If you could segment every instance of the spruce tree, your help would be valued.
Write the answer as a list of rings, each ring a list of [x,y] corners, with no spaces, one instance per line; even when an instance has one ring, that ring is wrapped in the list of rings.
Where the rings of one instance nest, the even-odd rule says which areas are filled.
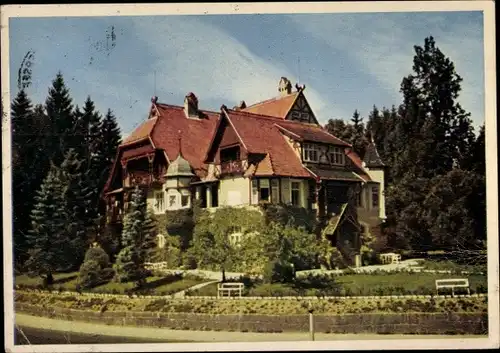
[[[30,248],[29,253],[29,258],[26,263],[27,267],[31,272],[44,278],[47,285],[53,284],[53,274],[59,270],[67,268],[73,261],[67,236],[68,232],[68,227],[67,222],[69,215],[65,197],[66,187],[63,181],[62,172],[53,165],[35,197],[36,203],[31,213],[31,229],[26,239]]]
[[[368,142],[368,141],[365,135],[365,130],[363,122],[363,118],[362,118],[357,110],[355,110],[351,119],[352,125],[352,135],[350,141],[353,147],[353,150],[362,158],[364,156]]]
[[[96,221],[93,215],[91,202],[95,193],[87,184],[88,177],[82,162],[79,157],[73,149],[69,149],[65,154],[65,158],[61,166],[62,175],[66,188],[65,198],[68,209],[67,211],[69,215],[68,222],[69,229],[68,240],[71,245],[75,261],[75,265],[79,265],[83,259],[85,252],[90,245],[95,236]]]
[[[342,140],[348,143],[351,143],[355,134],[354,129],[352,124],[346,122],[342,119],[329,119],[327,123],[324,127],[329,133]]]
[[[52,83],[52,87],[49,88],[49,95],[45,102],[45,108],[50,124],[50,136],[47,153],[52,161],[57,165],[61,163],[67,150],[74,145],[73,141],[76,131],[76,125],[75,116],[73,109],[72,100],[70,96],[69,91],[65,84],[62,74],[59,72]]]
[[[37,149],[33,142],[33,109],[31,101],[24,90],[21,90],[13,101],[11,107],[12,158],[12,189],[13,211],[13,238],[15,263],[19,264],[25,259],[26,253],[26,247],[25,240],[26,234],[29,229],[29,218],[33,203],[33,196],[37,187],[34,183],[32,168],[36,161],[36,155]]]
[[[155,245],[155,232],[156,226],[152,218],[148,213],[145,195],[139,187],[136,187],[131,196],[128,213],[124,216],[122,236],[122,249],[119,253],[115,265],[116,279],[121,282],[135,280],[140,288],[145,283],[147,272],[144,266],[147,256]]]

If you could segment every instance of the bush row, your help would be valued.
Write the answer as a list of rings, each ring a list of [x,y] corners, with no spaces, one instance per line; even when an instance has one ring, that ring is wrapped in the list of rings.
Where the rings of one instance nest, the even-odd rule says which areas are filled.
[[[183,312],[213,314],[304,314],[312,307],[318,314],[373,313],[426,312],[430,313],[443,312],[487,312],[487,297],[447,298],[374,298],[370,299],[346,298],[325,298],[312,301],[303,299],[292,300],[288,299],[258,300],[239,299],[235,300],[225,300],[190,298],[179,299],[167,298],[138,298],[118,297],[104,298],[73,295],[61,295],[52,293],[22,292],[16,292],[15,303],[30,304],[41,306],[57,306],[62,308],[85,309],[97,311],[113,311],[130,310],[150,312]]]

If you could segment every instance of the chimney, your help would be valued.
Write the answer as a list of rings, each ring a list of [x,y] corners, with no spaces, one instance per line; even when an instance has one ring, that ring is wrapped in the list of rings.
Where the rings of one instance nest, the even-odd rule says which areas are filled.
[[[241,110],[246,108],[247,107],[245,101],[243,100],[241,101],[240,101],[239,105],[234,106],[233,110]]]
[[[279,91],[281,96],[285,96],[291,94],[292,90],[292,85],[290,81],[285,77],[281,77],[280,81],[279,82],[278,91]]]
[[[194,93],[191,92],[186,95],[184,102],[184,108],[186,116],[191,118],[195,117],[199,117],[198,104],[198,100]]]

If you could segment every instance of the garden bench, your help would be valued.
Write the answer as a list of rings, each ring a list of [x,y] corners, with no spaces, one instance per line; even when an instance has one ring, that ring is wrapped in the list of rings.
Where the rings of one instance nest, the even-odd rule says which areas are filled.
[[[223,297],[226,292],[230,297],[232,292],[236,292],[238,293],[240,298],[242,295],[242,291],[244,287],[244,284],[239,282],[232,282],[228,283],[219,283],[218,286],[218,290],[217,297]]]
[[[401,260],[401,256],[400,254],[392,253],[383,253],[385,254],[380,254],[381,262],[384,264],[399,264]]]
[[[470,295],[470,292],[469,283],[468,279],[439,279],[435,281],[437,294],[439,294],[439,289],[446,288],[451,288],[452,292],[452,295],[454,295],[454,289],[457,288],[466,288],[469,295]]]

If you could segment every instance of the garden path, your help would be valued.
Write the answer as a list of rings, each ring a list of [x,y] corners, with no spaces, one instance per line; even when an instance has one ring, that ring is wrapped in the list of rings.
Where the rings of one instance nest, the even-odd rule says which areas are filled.
[[[219,280],[214,280],[212,281],[203,283],[193,286],[181,291],[174,293],[173,296],[175,298],[181,298],[185,296],[186,291],[195,290],[206,286],[213,283],[217,283],[218,281]]]

